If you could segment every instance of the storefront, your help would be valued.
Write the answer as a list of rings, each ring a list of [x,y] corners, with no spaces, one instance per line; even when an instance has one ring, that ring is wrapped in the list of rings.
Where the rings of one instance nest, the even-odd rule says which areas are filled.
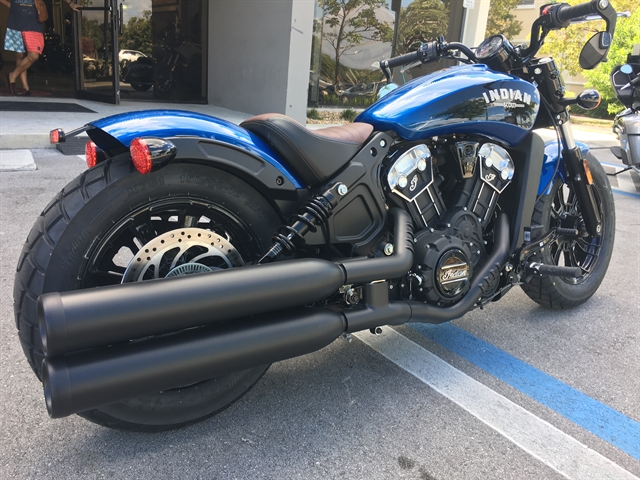
[[[36,96],[70,97],[117,103],[122,99],[149,100],[186,103],[207,103],[207,42],[208,0],[77,0],[83,9],[76,15],[63,0],[47,0],[50,15],[45,27],[45,47],[41,56],[28,72],[32,94]],[[15,65],[13,52],[2,51],[3,71],[8,71]],[[1,28],[4,33],[8,11],[4,9]]]
[[[342,5],[339,1],[294,0],[77,0],[83,9],[75,14],[64,0],[45,0],[51,14],[46,26],[45,52],[29,72],[29,82],[34,95],[89,99],[113,103],[125,100],[177,103],[207,103],[247,113],[279,112],[304,122],[307,105],[332,104],[363,107],[372,102],[383,78],[377,62],[390,57],[395,39],[395,54],[401,54],[440,34],[449,40],[476,46],[484,37],[490,0],[447,1],[405,0],[359,0],[354,12],[345,12],[347,19],[358,18],[360,8],[374,7],[378,26],[360,36],[354,43],[352,36],[339,46],[335,42],[336,28],[328,23],[327,5]],[[440,63],[397,73],[400,82],[446,64]],[[3,51],[3,74],[13,69],[14,53]],[[4,34],[8,10],[0,5],[0,34]],[[0,94],[9,94],[6,86]]]

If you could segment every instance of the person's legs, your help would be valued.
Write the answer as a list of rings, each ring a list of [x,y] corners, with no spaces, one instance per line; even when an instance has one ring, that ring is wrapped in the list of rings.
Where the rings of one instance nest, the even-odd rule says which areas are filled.
[[[14,83],[19,76],[24,75],[24,79],[26,79],[26,72],[38,59],[44,47],[44,37],[42,33],[38,32],[22,32],[22,36],[25,48],[28,53],[20,62],[16,67],[13,72],[9,73],[8,78],[10,83]],[[29,91],[28,86],[25,90]]]
[[[27,73],[28,72],[24,71],[20,74],[20,79],[24,89],[28,91],[30,89],[28,84]],[[16,53],[16,65],[19,65],[23,59],[25,55],[23,53],[17,52]]]
[[[9,72],[9,78],[12,83],[15,83],[16,79],[20,76],[26,89],[28,90],[28,84],[26,84],[26,71],[29,68],[38,60],[39,54],[35,52],[28,52],[17,65],[13,72]]]
[[[16,52],[16,67],[24,58],[24,54],[26,51],[21,31],[14,30],[7,28],[5,36],[4,50]],[[5,74],[7,80],[10,93],[15,94],[15,77],[12,81],[10,73]]]

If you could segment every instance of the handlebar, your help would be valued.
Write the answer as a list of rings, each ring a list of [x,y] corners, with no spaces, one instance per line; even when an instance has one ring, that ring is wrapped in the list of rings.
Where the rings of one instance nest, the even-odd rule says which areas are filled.
[[[597,4],[599,0],[594,0],[590,2],[573,6],[562,4],[555,9],[555,15],[557,19],[561,24],[570,23],[571,20],[587,15],[598,12]]]
[[[534,21],[531,30],[531,42],[528,48],[521,50],[522,59],[525,63],[535,55],[542,45],[544,39],[551,30],[556,30],[568,27],[572,20],[576,20],[594,14],[605,20],[606,25],[606,29],[609,35],[609,39],[613,38],[617,17],[617,13],[608,0],[592,0],[587,3],[573,6],[564,3],[558,4],[548,4],[541,7],[539,18]]]
[[[399,66],[410,64],[420,60],[420,56],[419,51],[415,51],[403,55],[392,58],[388,60],[384,60],[381,64],[386,66],[388,68],[393,68]]]
[[[637,75],[628,83],[622,87],[621,86],[620,90],[624,90],[630,87],[634,87],[639,84],[640,84],[640,75]]]
[[[611,5],[609,0],[592,0],[588,2],[573,6],[564,3],[556,4],[548,4],[541,7],[540,16],[532,25],[531,42],[528,48],[519,49],[519,59],[520,65],[524,65],[535,55],[542,45],[544,39],[549,31],[565,28],[574,20],[580,19],[584,20],[589,15],[595,14],[606,21],[606,29],[609,35],[607,44],[600,47],[608,49],[615,30],[617,15],[615,10]],[[438,60],[448,52],[457,49],[473,62],[477,61],[473,51],[461,43],[446,43],[443,36],[435,41],[423,43],[417,51],[382,61],[380,67],[390,83],[390,69],[399,66],[407,65],[419,61],[424,64],[434,60]]]
[[[423,43],[417,51],[412,52],[380,62],[380,66],[388,81],[390,81],[389,69],[399,66],[408,65],[419,61],[424,64],[441,58],[448,52],[454,50],[458,50],[465,54],[471,60],[475,62],[476,58],[472,50],[460,43],[453,42],[449,43],[445,42],[444,37],[440,36],[437,40],[429,42]]]

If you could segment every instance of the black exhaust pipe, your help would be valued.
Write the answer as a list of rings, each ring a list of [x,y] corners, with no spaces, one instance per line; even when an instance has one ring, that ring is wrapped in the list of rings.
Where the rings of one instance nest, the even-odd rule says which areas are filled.
[[[484,294],[489,293],[491,285],[496,285],[501,271],[510,256],[510,247],[509,224],[508,216],[503,213],[498,218],[494,238],[494,249],[483,267],[474,275],[475,283],[464,297],[457,303],[449,307],[444,308],[415,301],[408,302],[411,308],[412,314],[410,322],[438,324],[450,321],[461,317],[471,310]]]
[[[365,258],[335,263],[318,259],[301,259],[203,274],[60,293],[55,292],[42,295],[38,301],[39,324],[44,353],[48,358],[76,351],[233,319],[238,319],[302,306],[321,301],[333,294],[343,285],[403,276],[410,270],[413,260],[412,227],[410,216],[403,210],[393,208],[395,238],[393,256],[371,259]]]
[[[344,284],[345,274],[339,266],[331,262],[317,259],[302,259],[295,261],[253,266],[210,273],[60,293],[43,294],[38,301],[38,311],[41,336],[45,355],[51,357],[87,348],[111,344],[237,318],[277,311],[321,301],[338,290]]]
[[[269,314],[229,325],[201,327],[166,336],[47,359],[43,363],[43,381],[46,404],[50,417],[58,418],[127,399],[143,394],[188,385],[229,373],[290,358],[319,350],[332,342],[347,329],[342,313],[327,310],[304,308],[291,312]]]
[[[370,283],[365,286],[364,298],[367,304],[344,311],[348,332],[354,332],[386,325],[399,325],[409,322],[438,324],[453,320],[462,316],[471,310],[483,295],[489,292],[492,285],[496,283],[503,267],[508,260],[510,253],[509,220],[505,213],[498,217],[496,224],[494,248],[487,261],[474,277],[474,284],[466,295],[457,303],[449,307],[440,307],[417,301],[389,301],[389,283],[385,281]]]
[[[43,365],[43,381],[47,408],[52,418],[58,418],[141,395],[191,384],[243,369],[283,360],[316,351],[331,343],[342,334],[388,324],[401,324],[410,321],[438,323],[459,317],[471,309],[494,275],[498,275],[509,255],[509,224],[506,215],[502,215],[497,222],[495,247],[486,264],[477,274],[475,284],[461,302],[449,308],[440,308],[417,302],[389,301],[387,281],[376,281],[365,285],[366,305],[341,311],[305,307],[265,314],[249,319],[244,318],[222,324],[189,329],[178,333],[107,347],[98,348],[45,359]],[[401,250],[400,258],[407,252]],[[405,240],[410,243],[410,235]]]

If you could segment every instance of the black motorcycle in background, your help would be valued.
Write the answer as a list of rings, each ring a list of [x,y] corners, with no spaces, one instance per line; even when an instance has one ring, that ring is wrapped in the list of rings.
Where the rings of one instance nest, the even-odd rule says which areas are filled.
[[[60,35],[52,32],[44,32],[44,46],[43,51],[35,65],[37,69],[42,71],[46,70],[57,71],[64,74],[72,74],[75,70],[75,56],[73,46],[69,44],[63,43]]]
[[[121,81],[130,84],[132,88],[138,91],[148,91],[152,86],[154,97],[165,99],[172,97],[176,94],[176,87],[180,85],[182,92],[200,92],[202,67],[202,51],[200,47],[192,42],[184,40],[178,43],[165,40],[162,45],[154,45],[152,57],[140,57],[126,66],[121,72]],[[170,46],[173,42],[174,46]]]

